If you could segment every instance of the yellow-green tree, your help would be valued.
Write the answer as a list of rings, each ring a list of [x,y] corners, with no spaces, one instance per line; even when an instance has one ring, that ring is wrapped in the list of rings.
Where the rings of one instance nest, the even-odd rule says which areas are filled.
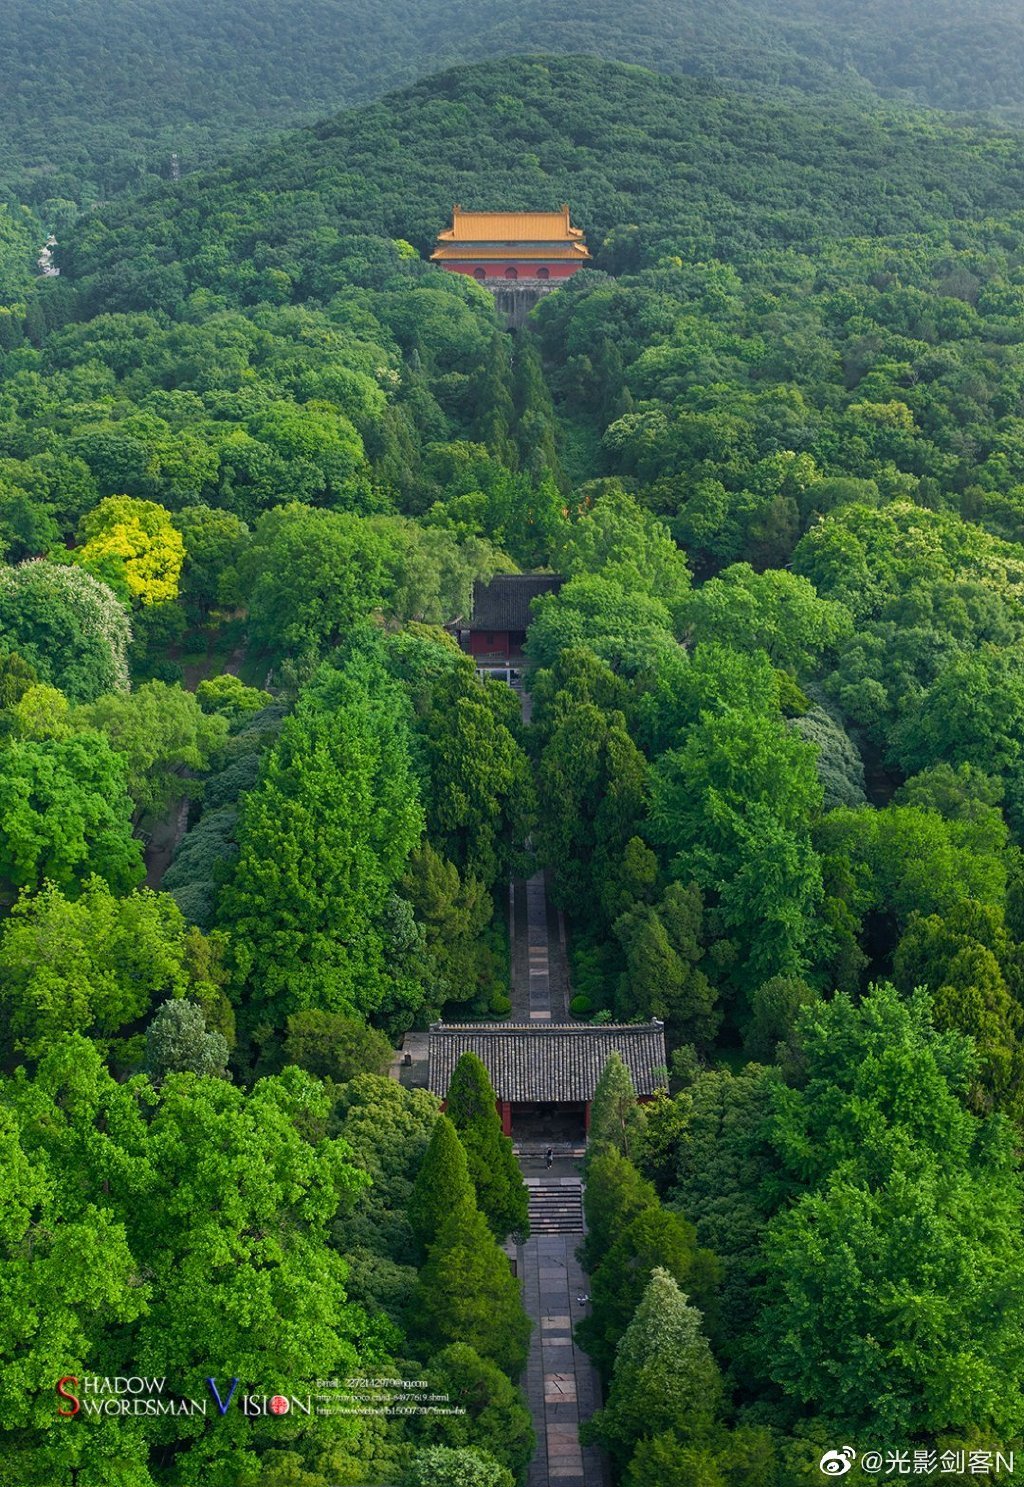
[[[184,542],[168,511],[157,503],[121,495],[107,497],[81,519],[78,531],[80,545],[74,552],[75,560],[135,604],[148,605],[172,601],[178,597],[180,576],[185,556]]]

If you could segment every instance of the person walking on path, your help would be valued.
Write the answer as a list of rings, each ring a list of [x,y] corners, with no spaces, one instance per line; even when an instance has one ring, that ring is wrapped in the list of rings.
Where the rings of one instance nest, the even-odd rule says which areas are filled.
[[[546,1152],[545,1157],[545,1166],[548,1170],[553,1166],[553,1149],[549,1147]]]

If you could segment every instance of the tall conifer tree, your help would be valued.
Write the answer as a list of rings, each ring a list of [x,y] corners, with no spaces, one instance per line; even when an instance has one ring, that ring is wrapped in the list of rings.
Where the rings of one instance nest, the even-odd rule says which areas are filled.
[[[660,1267],[654,1271],[635,1314],[618,1347],[607,1404],[584,1429],[587,1435],[604,1445],[620,1468],[626,1466],[639,1439],[674,1429],[681,1439],[691,1441],[707,1436],[713,1426],[722,1391],[720,1373],[701,1329],[701,1313],[690,1305],[671,1275]]]
[[[424,1252],[433,1244],[446,1217],[459,1205],[473,1202],[473,1190],[468,1171],[465,1150],[450,1119],[442,1114],[438,1118],[422,1160],[408,1205],[408,1216],[415,1238]]]
[[[610,1147],[631,1159],[644,1122],[643,1113],[638,1104],[631,1074],[618,1053],[613,1051],[608,1058],[597,1084],[592,1102],[588,1141],[588,1162],[602,1150]]]
[[[486,1068],[476,1055],[467,1052],[460,1057],[453,1074],[447,1097],[447,1112],[459,1135],[466,1152],[470,1176],[476,1191],[477,1202],[497,1239],[502,1240],[510,1234],[524,1235],[529,1232],[528,1195],[509,1138],[503,1134],[494,1092]]]
[[[420,1274],[414,1305],[414,1324],[432,1351],[457,1341],[467,1344],[483,1357],[491,1359],[514,1379],[525,1368],[531,1325],[522,1303],[519,1286],[508,1260],[495,1241],[485,1219],[470,1200],[459,1203],[445,1219]]]

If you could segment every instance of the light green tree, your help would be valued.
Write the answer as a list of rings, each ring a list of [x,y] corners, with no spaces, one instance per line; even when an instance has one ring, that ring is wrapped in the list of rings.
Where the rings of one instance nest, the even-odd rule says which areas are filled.
[[[491,1359],[512,1378],[518,1377],[526,1363],[531,1324],[522,1304],[519,1285],[504,1253],[498,1246],[484,1217],[470,1197],[450,1209],[442,1221],[419,1277],[412,1316],[414,1329],[424,1343],[436,1349],[457,1341],[467,1343],[482,1357]]]
[[[509,876],[523,847],[533,812],[533,793],[530,766],[516,735],[518,709],[515,696],[502,682],[479,683],[471,672],[463,667],[440,676],[431,689],[430,706],[419,726],[427,748],[429,777],[425,793],[428,830],[432,844],[466,876],[477,878],[489,887]]]
[[[975,1067],[975,1054],[961,1034],[936,1032],[924,993],[905,1003],[890,986],[878,986],[856,1006],[843,995],[807,1012],[799,1032],[803,1069],[801,1089],[777,1087],[772,1140],[792,1184],[792,1200],[769,1225],[764,1251],[768,1280],[758,1329],[760,1367],[801,1411],[808,1407],[843,1430],[872,1427],[903,1437],[984,1428],[1013,1436],[1024,1424],[1024,1397],[1020,1385],[1024,1360],[1024,1247],[1020,1231],[1021,1182],[1012,1134],[999,1117],[982,1120],[967,1110],[960,1097]]]
[[[588,1163],[605,1149],[612,1148],[628,1159],[632,1156],[636,1142],[644,1124],[643,1112],[638,1103],[631,1074],[618,1053],[614,1051],[609,1055],[596,1086],[591,1108],[587,1150]]]
[[[823,800],[812,748],[775,720],[732,709],[706,717],[687,732],[683,745],[664,754],[651,774],[651,836],[670,853],[673,874],[716,892],[722,923],[739,947],[737,975],[743,985],[756,984],[777,974],[800,974],[809,962],[816,932],[815,914],[823,896],[821,865],[810,840],[810,825]]]
[[[711,641],[745,650],[763,650],[775,666],[799,672],[807,668],[852,631],[852,616],[843,604],[819,598],[810,581],[781,568],[758,573],[747,563],[733,565],[692,592],[683,611],[683,620],[696,642]]]
[[[266,763],[259,786],[245,796],[238,828],[240,854],[234,875],[221,897],[220,921],[232,930],[237,987],[244,988],[249,1011],[282,1024],[290,1013],[308,1008],[361,1015],[383,1006],[391,992],[381,912],[423,830],[423,821],[411,768],[403,698],[385,679],[337,673],[326,684],[335,689],[332,695],[311,693],[287,722]]]
[[[127,766],[104,737],[92,733],[62,739],[10,740],[0,752],[0,818],[5,823],[0,839],[0,893],[12,896],[19,890],[35,891],[46,881],[74,896],[83,882],[93,874],[101,876],[116,892],[126,892],[143,878],[141,845],[131,834],[131,802],[126,791]]]
[[[701,1313],[690,1305],[669,1271],[659,1267],[654,1270],[634,1316],[618,1345],[607,1403],[583,1429],[583,1438],[601,1442],[621,1469],[628,1463],[640,1439],[672,1430],[684,1441],[699,1442],[710,1434],[722,1399],[722,1382],[707,1340],[701,1330]]]
[[[117,897],[102,878],[88,878],[79,897],[70,900],[52,883],[18,901],[0,932],[0,999],[7,1038],[36,1057],[66,1032],[80,1032],[106,1039],[145,1015],[157,999],[209,991],[197,978],[202,963],[193,941],[204,939],[197,931],[190,931],[171,896],[142,889]]]
[[[612,489],[600,495],[565,532],[558,543],[552,562],[557,571],[569,577],[590,574],[612,579],[630,594],[645,594],[663,603],[675,618],[683,612],[690,592],[690,576],[685,556],[664,524],[656,519],[622,488]]]
[[[205,713],[194,695],[181,687],[151,680],[125,696],[109,694],[75,711],[75,722],[104,733],[128,765],[126,786],[138,810],[165,811],[174,799],[190,793],[189,774],[206,771],[217,748],[228,738],[228,722],[224,717]]]
[[[255,527],[251,542],[240,561],[240,576],[249,604],[250,632],[255,643],[272,651],[320,653],[324,648],[338,643],[355,625],[383,602],[389,545],[386,537],[358,516],[291,504],[265,512]]]
[[[186,1397],[209,1398],[207,1379],[268,1378],[302,1381],[335,1366],[347,1372],[384,1361],[372,1341],[361,1359],[356,1342],[366,1319],[346,1298],[344,1262],[326,1241],[337,1206],[365,1181],[337,1139],[301,1136],[296,1121],[325,1124],[330,1109],[321,1084],[294,1069],[247,1092],[222,1079],[170,1074],[156,1091],[144,1076],[119,1085],[87,1038],[71,1037],[48,1050],[33,1078],[21,1071],[0,1086],[0,1129],[15,1132],[15,1150],[4,1171],[20,1175],[22,1201],[4,1207],[9,1229],[0,1238],[0,1264],[11,1270],[4,1297],[21,1299],[0,1342],[0,1394],[9,1410],[0,1460],[5,1476],[20,1463],[33,1487],[64,1476],[77,1463],[87,1476],[150,1487],[146,1467],[151,1451],[173,1448],[184,1476],[198,1479],[228,1464],[234,1474],[258,1474],[261,1454],[285,1441],[301,1447],[301,1431],[274,1429],[231,1408],[222,1416],[212,1409],[198,1435],[187,1417],[163,1417],[155,1430],[54,1431],[53,1345],[61,1349],[61,1372],[86,1373],[100,1360],[120,1375],[153,1358]],[[318,1450],[353,1436],[328,1424],[318,1435]],[[60,1274],[59,1290],[42,1315],[37,1306]]]

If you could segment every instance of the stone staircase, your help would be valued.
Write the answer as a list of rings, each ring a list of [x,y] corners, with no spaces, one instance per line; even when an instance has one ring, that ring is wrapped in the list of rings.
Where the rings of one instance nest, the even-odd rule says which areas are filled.
[[[583,1234],[582,1182],[577,1178],[526,1178],[529,1197],[529,1217],[532,1235],[557,1234]]]

